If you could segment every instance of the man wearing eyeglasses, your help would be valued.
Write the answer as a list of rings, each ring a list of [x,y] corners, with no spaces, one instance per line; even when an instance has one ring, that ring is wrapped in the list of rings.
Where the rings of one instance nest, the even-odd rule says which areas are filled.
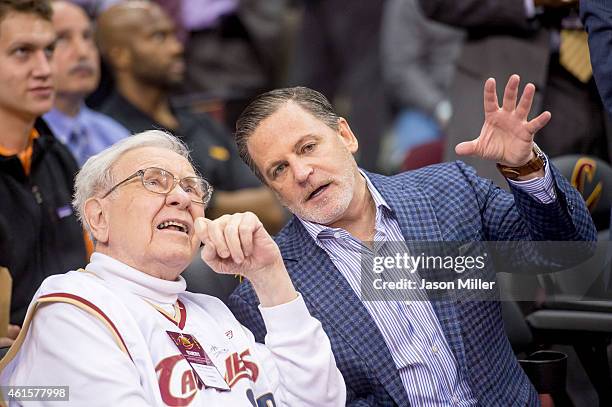
[[[310,316],[301,296],[296,292],[285,268],[278,248],[256,216],[250,213],[227,215],[213,221],[203,218],[213,188],[195,172],[184,144],[174,137],[161,131],[152,130],[124,139],[87,161],[76,178],[74,208],[97,244],[86,269],[46,278],[35,296],[21,333],[7,357],[0,362],[0,385],[25,385],[68,386],[70,405],[105,406],[274,406],[343,406],[345,401],[344,381],[336,366],[330,343],[319,322]],[[201,258],[216,272],[241,275],[252,281],[262,305],[261,311],[270,333],[266,345],[257,344],[252,334],[241,326],[226,306],[214,297],[186,292],[186,281],[180,276],[200,246],[200,241],[205,243]]]

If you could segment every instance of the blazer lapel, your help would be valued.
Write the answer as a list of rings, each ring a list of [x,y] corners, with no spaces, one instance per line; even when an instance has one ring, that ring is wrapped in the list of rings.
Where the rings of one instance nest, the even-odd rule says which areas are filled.
[[[309,308],[325,327],[331,328],[334,332],[328,334],[340,336],[373,372],[397,405],[408,406],[409,402],[394,362],[380,331],[359,298],[325,252],[316,244],[298,220],[294,218],[292,226],[293,230],[280,246],[285,261],[297,290],[302,293]]]
[[[367,173],[370,179],[394,212],[404,238],[407,243],[423,241],[442,242],[443,238],[435,212],[427,195],[416,185],[375,174]],[[461,333],[461,326],[459,322],[459,314],[455,302],[451,299],[430,301],[436,314],[447,341],[454,354],[460,369],[465,370],[466,366],[465,351]]]

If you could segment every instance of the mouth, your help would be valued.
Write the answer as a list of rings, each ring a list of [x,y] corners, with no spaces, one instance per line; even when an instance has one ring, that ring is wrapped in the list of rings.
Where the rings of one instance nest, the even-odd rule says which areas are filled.
[[[54,89],[52,86],[42,86],[38,87],[30,88],[30,92],[37,94],[49,94],[53,93]]]
[[[174,231],[181,232],[188,235],[191,230],[189,224],[179,220],[168,220],[164,221],[157,225],[157,230],[169,230]]]
[[[315,189],[306,197],[305,202],[307,202],[313,199],[314,199],[324,193],[324,191],[328,188],[331,183],[332,182],[328,182],[328,183],[322,185]]]
[[[94,71],[93,68],[84,66],[80,66],[80,67],[73,68],[70,72],[72,74],[78,76],[88,76],[93,75]]]

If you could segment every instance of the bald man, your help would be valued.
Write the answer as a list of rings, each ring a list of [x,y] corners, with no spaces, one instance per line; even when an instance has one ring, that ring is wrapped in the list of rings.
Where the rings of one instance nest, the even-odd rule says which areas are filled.
[[[215,217],[225,213],[249,211],[255,212],[270,231],[276,232],[284,221],[284,213],[273,194],[256,179],[240,159],[231,140],[229,132],[213,121],[208,115],[194,112],[188,108],[171,105],[169,93],[182,82],[184,76],[183,47],[176,37],[172,21],[158,5],[143,0],[116,4],[100,15],[98,21],[98,42],[102,53],[114,74],[117,86],[116,93],[112,95],[100,109],[134,133],[153,128],[167,129],[182,139],[189,146],[196,169],[218,190],[207,215]]]

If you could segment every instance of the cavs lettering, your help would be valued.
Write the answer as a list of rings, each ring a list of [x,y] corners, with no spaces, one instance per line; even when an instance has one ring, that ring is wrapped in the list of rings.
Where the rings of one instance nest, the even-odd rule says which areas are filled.
[[[181,354],[168,357],[159,362],[156,369],[161,396],[164,403],[169,406],[188,406],[195,397],[197,392],[202,386],[195,376],[191,367]]]
[[[580,193],[584,195],[587,185],[593,183],[595,175],[597,171],[597,163],[589,158],[583,157],[578,159],[574,167],[571,178],[571,183]],[[603,186],[601,180],[592,188],[592,192],[585,198],[585,202],[589,211],[593,211],[602,195]]]
[[[204,387],[200,380],[196,377],[191,367],[185,358],[181,354],[168,357],[160,361],[156,368],[157,377],[162,400],[167,406],[188,406],[195,398],[198,391]],[[225,359],[225,374],[224,378],[230,387],[235,391],[238,384],[243,378],[255,384],[259,375],[259,368],[251,357],[250,350],[246,349],[242,353],[234,352]],[[275,407],[276,404],[272,393],[267,393],[257,398],[251,388],[245,389],[245,395],[253,407]],[[191,343],[195,346],[200,346],[197,342]]]
[[[226,372],[225,379],[229,386],[233,387],[236,382],[244,378],[246,378],[255,383],[259,374],[259,370],[256,364],[250,360],[250,350],[247,349],[239,354],[235,352],[226,359]]]

